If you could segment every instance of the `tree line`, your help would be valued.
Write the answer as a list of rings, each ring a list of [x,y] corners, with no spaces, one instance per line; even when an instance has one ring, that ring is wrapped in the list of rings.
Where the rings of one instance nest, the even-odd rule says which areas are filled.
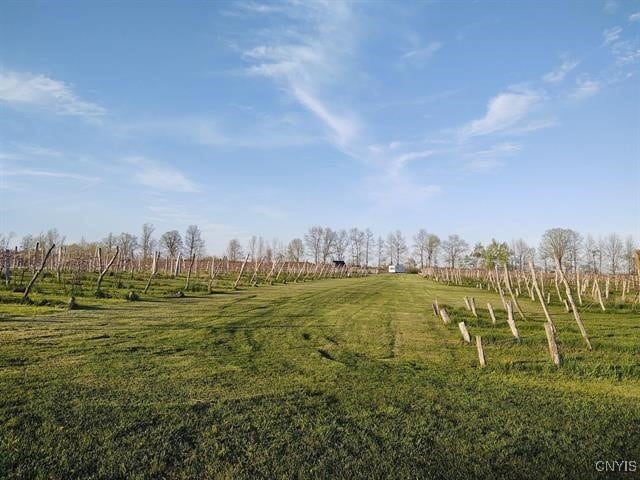
[[[479,242],[472,246],[458,235],[453,234],[443,238],[422,228],[408,240],[399,229],[377,238],[370,228],[334,229],[317,225],[309,228],[301,238],[295,238],[286,243],[276,239],[269,241],[260,236],[251,236],[244,244],[237,238],[230,239],[222,255],[234,262],[248,257],[250,261],[282,259],[295,262],[308,261],[318,264],[338,260],[354,266],[382,266],[390,264],[404,263],[408,268],[422,269],[435,266],[481,268],[492,268],[496,264],[506,263],[519,270],[527,269],[527,262],[531,260],[544,269],[553,269],[553,259],[557,257],[566,271],[583,270],[598,273],[632,273],[634,269],[634,253],[637,247],[632,236],[624,238],[615,233],[597,239],[590,235],[584,237],[576,231],[565,228],[553,228],[545,231],[538,245],[532,246],[522,239],[515,239],[508,243],[493,240],[485,246]],[[109,233],[100,241],[74,244],[80,250],[100,247],[109,256],[117,247],[122,258],[147,260],[157,251],[169,258],[198,258],[206,256],[205,243],[198,225],[189,225],[183,234],[176,230],[169,230],[157,236],[155,226],[146,222],[142,227],[139,235],[123,232],[119,234]],[[55,229],[36,235],[26,235],[16,244],[14,235],[0,233],[0,249],[4,251],[14,246],[23,251],[33,251],[37,245],[45,251],[53,244],[62,246],[66,238]]]

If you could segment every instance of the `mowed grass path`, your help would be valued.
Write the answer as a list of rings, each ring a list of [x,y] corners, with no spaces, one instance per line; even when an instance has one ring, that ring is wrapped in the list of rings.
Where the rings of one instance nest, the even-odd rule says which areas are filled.
[[[558,372],[549,361],[540,308],[523,299],[528,320],[517,322],[524,342],[514,344],[496,295],[474,289],[441,285],[413,275],[381,275],[358,279],[341,279],[252,288],[240,291],[185,298],[144,298],[140,301],[93,300],[92,308],[28,317],[14,315],[18,306],[0,305],[0,478],[600,478],[594,467],[597,460],[640,460],[640,314],[621,310],[603,313],[589,307],[584,315],[595,351],[586,351],[573,320],[559,306],[552,308],[565,364]],[[479,369],[475,347],[463,344],[456,324],[465,319],[472,334],[483,335],[488,367]],[[450,310],[452,325],[446,326],[430,312],[435,297]],[[473,295],[481,309],[478,321],[463,309],[462,295]],[[491,300],[500,321],[493,327],[483,305]]]

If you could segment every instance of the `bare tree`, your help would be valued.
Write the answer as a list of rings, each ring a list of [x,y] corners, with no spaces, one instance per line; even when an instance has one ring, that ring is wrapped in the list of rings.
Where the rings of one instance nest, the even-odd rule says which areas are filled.
[[[100,243],[100,245],[103,249],[105,254],[110,255],[115,247],[117,243],[117,240],[115,235],[111,232],[109,232],[103,239]]]
[[[322,259],[323,263],[326,263],[334,252],[336,244],[336,234],[330,227],[326,227],[322,229],[321,244],[321,249]]]
[[[417,233],[413,238],[414,244],[413,243],[414,253],[418,256],[420,263],[420,267],[422,270],[425,266],[427,246],[427,241],[429,236],[428,232],[424,229],[420,229]]]
[[[519,270],[523,272],[526,267],[529,256],[530,258],[531,249],[527,243],[522,239],[518,239],[511,242],[511,248],[513,259],[514,266]]]
[[[430,267],[437,263],[437,253],[441,243],[440,239],[437,235],[433,234],[429,234],[427,239],[425,252],[427,259],[427,265]]]
[[[162,247],[170,258],[175,258],[178,254],[182,247],[183,242],[180,233],[176,230],[172,230],[166,232],[161,236],[160,243]]]
[[[627,274],[634,274],[634,267],[635,261],[634,257],[636,249],[636,246],[633,237],[630,235],[625,238],[624,247],[624,262],[627,268]]]
[[[563,262],[566,258],[568,252],[575,240],[575,238],[578,234],[571,229],[557,228],[553,228],[545,231],[542,237],[539,249],[542,257],[557,260],[561,267],[563,266]]]
[[[249,256],[249,258],[251,262],[255,262],[256,259],[257,249],[258,240],[256,235],[253,235],[249,240],[247,244],[247,252]]]
[[[242,256],[242,248],[239,240],[234,238],[234,239],[230,240],[227,247],[227,256],[230,261],[238,261]]]
[[[349,236],[346,230],[342,229],[335,233],[334,238],[335,238],[334,243],[334,247],[337,260],[342,260],[343,262],[345,258],[345,254],[349,244]]]
[[[137,237],[127,232],[123,232],[118,236],[117,243],[120,248],[122,258],[133,258],[135,251],[138,247]]]
[[[303,242],[300,238],[295,238],[288,243],[287,250],[287,257],[289,261],[299,262],[302,258],[304,254],[304,247]]]
[[[382,260],[386,247],[384,239],[380,236],[379,235],[377,242],[376,241],[377,251],[377,260],[378,268],[380,268],[382,264]]]
[[[184,250],[186,258],[193,258],[194,254],[197,257],[203,254],[205,245],[204,239],[203,241],[202,237],[201,232],[197,225],[189,225],[185,233],[184,242]]]
[[[375,241],[373,233],[368,227],[364,232],[364,239],[365,243],[364,250],[364,260],[365,266],[369,267],[369,262],[370,254],[371,250],[375,247]]]
[[[145,223],[142,227],[141,244],[143,261],[152,255],[155,247],[155,241],[152,237],[156,227],[149,223]]]
[[[461,238],[457,235],[449,235],[448,239],[442,243],[442,247],[445,255],[445,260],[451,268],[455,267],[468,249],[468,245],[466,241]]]
[[[318,263],[321,255],[322,245],[323,232],[323,228],[319,226],[312,226],[304,236],[304,240],[307,247],[307,250],[312,258],[314,259],[314,263]]]
[[[609,272],[614,275],[617,273],[621,258],[623,253],[624,247],[623,243],[619,235],[612,233],[605,238],[603,244],[604,252],[609,264]]]
[[[389,233],[387,239],[387,248],[390,258],[390,263],[401,263],[403,257],[408,250],[405,239],[400,230],[397,230],[393,233]]]

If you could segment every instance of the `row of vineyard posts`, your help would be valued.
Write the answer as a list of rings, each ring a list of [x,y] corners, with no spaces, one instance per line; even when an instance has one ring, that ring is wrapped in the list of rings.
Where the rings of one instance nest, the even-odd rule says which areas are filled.
[[[187,290],[194,281],[206,283],[208,293],[212,292],[217,280],[223,278],[231,281],[234,289],[242,286],[306,281],[327,278],[358,277],[378,272],[377,268],[331,263],[314,263],[306,261],[290,261],[281,256],[273,258],[262,257],[250,261],[249,254],[241,260],[211,256],[186,258],[180,254],[174,258],[161,256],[159,250],[147,258],[122,257],[118,246],[109,253],[98,247],[93,255],[74,255],[65,248],[52,245],[45,252],[37,243],[34,249],[23,251],[16,249],[0,252],[0,271],[8,288],[12,286],[23,293],[23,301],[28,301],[30,291],[37,280],[43,273],[50,273],[59,283],[74,282],[93,282],[92,290],[98,297],[102,296],[103,283],[108,276],[115,276],[120,279],[145,277],[146,282],[143,292],[147,293],[158,276],[184,281],[181,290]]]

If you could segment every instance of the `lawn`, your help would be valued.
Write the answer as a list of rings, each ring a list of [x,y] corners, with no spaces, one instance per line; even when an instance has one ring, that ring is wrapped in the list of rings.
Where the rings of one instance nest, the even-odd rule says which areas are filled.
[[[606,313],[589,304],[581,312],[594,349],[587,351],[572,316],[560,304],[551,306],[564,365],[556,370],[548,353],[541,308],[521,298],[527,321],[516,320],[523,342],[514,343],[497,295],[488,291],[436,283],[414,275],[385,275],[362,278],[329,279],[293,284],[188,292],[185,298],[166,296],[170,281],[134,302],[78,296],[79,309],[66,310],[55,305],[66,298],[44,290],[32,296],[37,305],[25,306],[13,303],[20,295],[4,292],[0,306],[0,478],[513,478],[603,478],[595,467],[596,461],[640,461],[640,311],[612,303]],[[487,368],[479,368],[475,345],[464,344],[456,323],[463,320],[484,341]],[[448,309],[453,322],[447,326],[431,312],[433,298]],[[480,310],[476,320],[464,307],[463,296],[474,296]],[[492,301],[499,322],[493,326],[484,305]]]

